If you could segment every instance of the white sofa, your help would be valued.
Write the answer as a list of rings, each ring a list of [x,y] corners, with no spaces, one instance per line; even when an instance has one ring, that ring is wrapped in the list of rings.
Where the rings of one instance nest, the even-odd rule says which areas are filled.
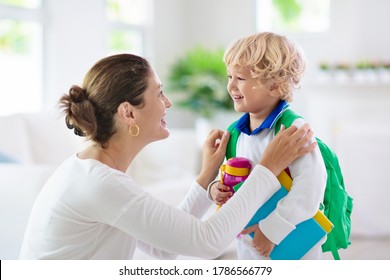
[[[23,114],[0,117],[0,126],[2,133],[0,139],[0,178],[0,259],[17,259],[29,213],[36,196],[46,180],[58,165],[65,159],[85,146],[84,139],[73,134],[65,125],[64,118],[55,113],[38,113],[34,114]],[[185,194],[195,176],[199,166],[200,153],[194,130],[190,129],[173,129],[169,138],[151,144],[142,151],[135,160],[128,172],[150,192],[170,204],[177,205]],[[137,251],[135,258],[146,259],[149,257]],[[7,157],[11,162],[4,162]]]

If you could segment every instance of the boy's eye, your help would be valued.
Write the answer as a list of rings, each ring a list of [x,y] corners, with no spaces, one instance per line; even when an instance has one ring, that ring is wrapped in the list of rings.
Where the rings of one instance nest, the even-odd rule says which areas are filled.
[[[237,77],[237,80],[241,81],[245,81],[245,79],[240,77]],[[232,75],[228,75],[228,79],[230,80],[233,79]]]

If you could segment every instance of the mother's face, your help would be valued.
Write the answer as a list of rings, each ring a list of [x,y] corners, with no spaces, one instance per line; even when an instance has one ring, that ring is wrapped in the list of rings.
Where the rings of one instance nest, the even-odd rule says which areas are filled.
[[[145,137],[149,143],[150,142],[167,138],[169,135],[169,130],[167,129],[166,116],[166,109],[171,107],[172,103],[164,93],[163,94],[162,85],[157,74],[152,70],[148,80],[148,85],[146,90],[144,93],[144,105],[139,111],[137,122],[137,124],[140,128],[140,136]]]

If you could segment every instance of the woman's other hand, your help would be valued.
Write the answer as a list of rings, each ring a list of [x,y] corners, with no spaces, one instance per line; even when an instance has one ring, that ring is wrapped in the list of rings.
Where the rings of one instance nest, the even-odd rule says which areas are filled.
[[[268,145],[261,158],[259,163],[267,168],[277,176],[295,160],[300,157],[314,150],[317,144],[316,142],[310,143],[311,138],[313,137],[313,133],[310,128],[309,124],[304,124],[299,130],[296,126],[292,126],[286,129],[282,126],[281,130]]]

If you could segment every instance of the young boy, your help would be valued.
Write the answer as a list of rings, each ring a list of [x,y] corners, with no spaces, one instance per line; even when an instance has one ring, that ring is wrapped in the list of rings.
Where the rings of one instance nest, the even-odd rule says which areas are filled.
[[[226,51],[224,57],[229,79],[227,87],[234,104],[235,111],[245,113],[237,122],[236,127],[240,132],[236,148],[236,156],[248,158],[254,165],[259,160],[267,145],[275,135],[275,123],[278,118],[289,105],[293,97],[293,90],[300,85],[300,81],[305,69],[305,61],[299,47],[285,37],[274,33],[264,32],[245,37],[236,41]],[[315,151],[302,157],[288,167],[293,181],[292,189],[284,198],[279,201],[275,210],[258,224],[247,229],[237,239],[237,253],[238,259],[267,259],[275,245],[280,243],[299,223],[312,217],[317,212],[322,201],[326,185],[327,172],[318,146]],[[211,198],[219,205],[224,204],[232,195],[223,184],[212,184],[209,190]],[[321,246],[325,240],[325,237],[304,255],[301,259],[321,259],[322,253]],[[303,119],[298,119],[292,123],[299,128],[305,123]],[[255,231],[254,239],[246,234]]]

